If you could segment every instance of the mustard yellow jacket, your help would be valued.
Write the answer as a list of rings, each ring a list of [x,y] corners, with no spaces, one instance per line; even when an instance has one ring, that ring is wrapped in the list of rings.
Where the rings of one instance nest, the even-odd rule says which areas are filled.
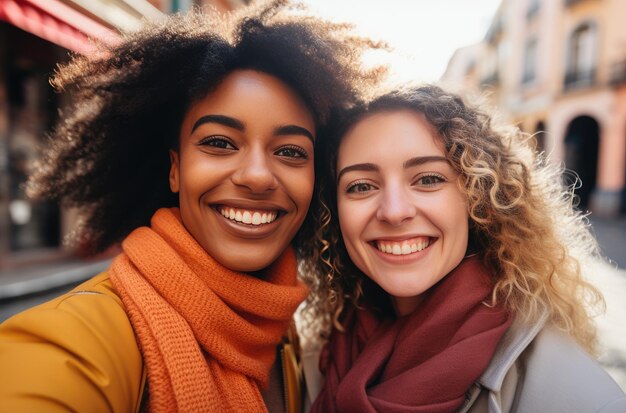
[[[106,271],[80,285],[70,292],[51,301],[21,313],[0,324],[0,413],[42,412],[49,413],[64,412],[115,413],[140,411],[146,379],[146,373],[130,322],[120,299],[114,291]],[[282,396],[286,412],[302,412],[302,377],[295,329],[290,329],[278,349],[283,378]]]
[[[120,299],[113,290],[108,274],[103,273],[82,284],[72,291],[51,301],[14,316],[0,325],[0,412],[126,412],[138,412],[145,379],[142,357],[136,343],[132,327]]]

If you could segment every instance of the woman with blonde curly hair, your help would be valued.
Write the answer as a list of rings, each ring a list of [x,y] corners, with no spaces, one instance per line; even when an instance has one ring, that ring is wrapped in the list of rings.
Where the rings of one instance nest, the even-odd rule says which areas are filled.
[[[52,198],[81,210],[84,225],[76,231],[80,245],[96,253],[121,243],[121,250],[107,270],[60,297],[15,316],[0,325],[0,412],[299,412],[301,408],[301,377],[291,328],[293,313],[307,295],[306,286],[297,279],[296,254],[313,229],[308,207],[314,192],[314,148],[317,134],[333,109],[352,105],[363,86],[377,81],[379,70],[361,70],[360,54],[376,44],[354,35],[346,26],[315,18],[284,0],[273,0],[224,16],[193,13],[150,25],[93,56],[77,56],[58,71],[52,83],[69,94],[70,106],[51,135],[50,145],[28,185],[31,196]]]
[[[305,323],[319,337],[331,332],[318,363],[325,382],[311,409],[315,412],[509,412],[569,412],[624,411],[626,404],[624,393],[581,347],[593,354],[597,339],[590,313],[593,306],[602,304],[601,295],[581,276],[581,264],[598,256],[597,247],[584,216],[572,206],[572,193],[562,184],[562,170],[531,150],[527,137],[516,130],[496,129],[490,116],[437,86],[422,86],[395,91],[381,96],[338,117],[318,158],[321,192],[319,205],[320,223],[317,246],[309,250],[309,282],[313,291],[304,314]],[[319,373],[309,365],[305,369],[310,388],[319,380]]]

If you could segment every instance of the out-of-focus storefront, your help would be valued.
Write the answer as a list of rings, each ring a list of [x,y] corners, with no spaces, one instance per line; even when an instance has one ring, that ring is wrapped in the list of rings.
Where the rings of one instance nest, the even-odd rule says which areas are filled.
[[[33,202],[25,197],[24,184],[46,138],[46,132],[51,129],[64,105],[62,95],[57,94],[49,84],[49,79],[58,65],[67,61],[71,53],[87,54],[94,50],[92,39],[108,42],[115,42],[121,30],[131,30],[140,26],[142,19],[157,19],[164,14],[145,0],[108,1],[104,0],[0,0],[0,273],[40,264],[63,260],[76,253],[63,246],[62,240],[69,232],[75,220],[74,214],[53,202]]]

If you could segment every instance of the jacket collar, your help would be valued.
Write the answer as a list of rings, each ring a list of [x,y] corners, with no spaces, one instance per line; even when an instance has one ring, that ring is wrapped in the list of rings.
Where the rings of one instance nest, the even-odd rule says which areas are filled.
[[[516,320],[502,338],[489,365],[478,381],[480,385],[494,392],[499,392],[506,374],[517,359],[542,329],[546,323],[548,316],[545,312],[534,324],[528,324],[517,321]]]

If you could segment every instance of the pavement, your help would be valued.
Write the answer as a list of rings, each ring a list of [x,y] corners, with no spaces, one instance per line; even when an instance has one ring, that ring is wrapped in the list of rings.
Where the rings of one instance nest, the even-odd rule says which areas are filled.
[[[610,261],[618,267],[622,269],[626,269],[626,217],[622,217],[617,219],[604,219],[591,217],[592,230],[596,237],[601,248],[603,255]]]
[[[50,262],[30,267],[0,272],[0,301],[15,299],[28,295],[40,293],[77,283],[85,280],[105,270],[110,265],[110,260],[84,260],[74,258],[56,262]]]
[[[600,345],[599,362],[626,392],[626,217],[615,220],[592,219],[592,226],[607,261],[594,263],[584,269],[585,277],[603,293],[606,301],[606,312],[596,318]],[[110,260],[82,260],[74,259],[53,264],[49,264],[11,272],[0,272],[0,322],[18,312],[51,299],[72,288],[77,284],[104,270],[108,267]]]
[[[599,361],[626,393],[626,269],[618,269],[615,265],[604,262],[597,262],[585,269],[586,278],[603,293],[606,305],[606,311],[595,318],[599,339]]]

